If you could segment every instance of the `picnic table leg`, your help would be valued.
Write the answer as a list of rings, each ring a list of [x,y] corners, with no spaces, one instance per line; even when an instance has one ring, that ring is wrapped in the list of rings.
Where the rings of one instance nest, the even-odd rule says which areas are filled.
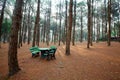
[[[49,56],[50,58],[49,54],[48,52],[47,58],[48,62],[50,59]]]
[[[53,54],[54,59],[56,59],[55,54]]]

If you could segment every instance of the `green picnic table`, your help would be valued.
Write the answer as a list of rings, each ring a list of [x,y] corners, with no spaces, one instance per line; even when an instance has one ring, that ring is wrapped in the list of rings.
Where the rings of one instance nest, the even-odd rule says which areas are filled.
[[[44,58],[46,58],[46,56],[48,61],[49,59],[49,52],[50,48],[39,48],[40,50],[41,56],[39,57]]]
[[[50,46],[50,48],[40,48],[36,46],[31,48],[30,49],[31,54],[32,52],[32,57],[37,56],[35,55],[40,55],[41,58],[47,58],[48,61],[51,57],[52,60],[52,58],[57,59],[55,57],[55,53],[57,49],[56,46]],[[40,53],[42,54],[39,54]]]

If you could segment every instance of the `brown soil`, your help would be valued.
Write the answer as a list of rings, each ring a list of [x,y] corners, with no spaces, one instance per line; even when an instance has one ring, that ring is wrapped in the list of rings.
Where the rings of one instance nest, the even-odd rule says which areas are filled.
[[[58,46],[57,45],[56,60],[52,60],[48,61],[44,59],[40,59],[40,57],[38,57],[32,58],[29,49],[32,46],[30,45],[25,44],[19,49],[18,50],[18,57],[19,65],[21,69],[17,74],[9,78],[9,80],[120,80],[120,43],[116,42],[112,42],[112,44],[109,48],[106,43],[107,42],[104,42],[100,43],[94,43],[94,45],[89,49],[86,48],[86,43],[81,43],[74,45],[76,46],[71,46],[71,54],[70,56],[66,56],[65,53],[65,47],[64,45]],[[8,52],[8,44],[2,44],[2,48],[0,50],[0,80],[7,80],[6,76],[8,72],[7,54]],[[42,44],[41,48],[42,47],[46,47],[47,46]]]

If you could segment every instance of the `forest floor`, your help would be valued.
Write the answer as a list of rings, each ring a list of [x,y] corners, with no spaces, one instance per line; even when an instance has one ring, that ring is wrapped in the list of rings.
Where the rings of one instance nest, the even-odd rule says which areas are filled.
[[[32,58],[29,49],[32,46],[30,45],[24,44],[22,45],[24,46],[19,49],[18,50],[18,57],[19,65],[21,69],[18,73],[8,79],[6,77],[6,76],[8,73],[8,54],[7,56],[8,50],[8,44],[2,44],[2,48],[0,50],[0,80],[116,80],[120,80],[120,43],[116,42],[112,42],[111,46],[109,48],[106,43],[106,42],[93,43],[93,46],[89,49],[86,48],[86,44],[85,42],[83,43],[76,43],[76,45],[75,46],[71,46],[71,54],[70,56],[66,56],[65,53],[65,47],[64,45],[58,46],[57,45],[56,60],[52,60],[48,61],[45,59],[40,59],[40,57],[38,57]],[[46,45],[41,44],[39,45],[43,45],[39,47],[47,47]]]

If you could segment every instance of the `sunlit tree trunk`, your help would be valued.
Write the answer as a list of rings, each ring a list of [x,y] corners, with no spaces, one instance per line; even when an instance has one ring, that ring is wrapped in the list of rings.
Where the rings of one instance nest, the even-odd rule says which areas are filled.
[[[66,55],[70,55],[70,45],[71,37],[72,25],[72,15],[73,17],[72,13],[73,11],[72,10],[73,4],[73,0],[70,0],[69,9],[69,26],[67,32],[67,34],[66,38],[67,36],[66,40],[67,38],[66,43]]]
[[[17,51],[18,37],[19,26],[21,25],[22,17],[22,10],[23,0],[16,0],[14,12],[13,10],[12,24],[12,26],[10,36],[10,40],[8,54],[8,62],[9,76],[11,76],[17,73],[20,69],[18,62],[17,55]]]
[[[0,19],[0,49],[1,47],[1,34],[2,24],[4,16],[4,11],[6,3],[7,0],[4,0],[1,12]]]

